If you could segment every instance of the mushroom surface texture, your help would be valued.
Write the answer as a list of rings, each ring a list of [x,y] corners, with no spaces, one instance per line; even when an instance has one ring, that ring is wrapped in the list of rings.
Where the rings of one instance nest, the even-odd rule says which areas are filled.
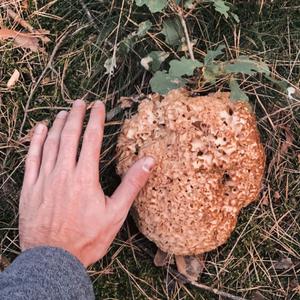
[[[240,101],[234,102],[229,99],[229,93],[218,92],[207,96],[192,97],[188,91],[184,89],[170,91],[164,98],[154,93],[140,103],[137,114],[125,121],[117,143],[117,150],[119,157],[117,168],[118,174],[123,175],[136,160],[147,155],[155,158],[156,166],[148,182],[132,206],[132,213],[140,231],[163,251],[174,255],[196,255],[211,251],[226,242],[236,225],[238,215],[241,209],[256,200],[259,193],[264,172],[265,158],[264,151],[256,125],[256,120],[248,103]]]

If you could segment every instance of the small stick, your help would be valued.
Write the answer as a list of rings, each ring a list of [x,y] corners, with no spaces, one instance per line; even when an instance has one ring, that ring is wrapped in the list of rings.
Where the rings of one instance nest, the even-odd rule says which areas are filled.
[[[178,13],[182,26],[183,27],[185,36],[188,49],[190,57],[193,61],[195,60],[193,50],[193,46],[190,40],[190,39],[187,27],[186,22],[181,11],[180,10],[179,15]]]
[[[59,40],[56,45],[51,55],[47,64],[42,73],[38,79],[36,83],[32,89],[28,98],[24,111],[24,115],[20,128],[18,139],[20,139],[22,135],[22,133],[26,120],[30,104],[37,89],[40,83],[44,77],[49,68],[51,68],[52,64],[56,54],[59,49],[61,45],[68,35],[69,31],[67,31]]]
[[[176,280],[180,283],[187,284],[185,283],[191,284],[191,285],[200,289],[205,290],[214,294],[222,297],[226,297],[227,299],[236,300],[247,300],[245,298],[233,295],[229,293],[221,291],[215,288],[213,288],[204,284],[199,283],[194,281],[194,282],[189,281],[186,277],[170,266],[168,266],[168,271],[173,275]],[[152,258],[154,257],[153,253],[146,247],[139,244],[138,247],[143,250],[146,254]]]

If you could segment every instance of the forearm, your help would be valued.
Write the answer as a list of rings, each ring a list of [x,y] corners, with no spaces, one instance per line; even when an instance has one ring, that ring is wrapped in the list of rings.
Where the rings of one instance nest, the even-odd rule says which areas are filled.
[[[5,271],[0,274],[0,299],[52,299],[80,299],[85,300],[94,299],[92,285],[84,267],[77,259],[67,252],[59,248],[38,247],[24,252],[18,257],[15,260]]]

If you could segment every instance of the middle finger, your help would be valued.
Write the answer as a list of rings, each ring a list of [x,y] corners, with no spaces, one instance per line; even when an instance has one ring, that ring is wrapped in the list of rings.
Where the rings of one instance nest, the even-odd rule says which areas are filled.
[[[57,160],[56,167],[70,168],[75,167],[76,163],[77,152],[83,125],[84,115],[85,117],[86,106],[83,100],[76,100],[74,103],[72,108],[69,114],[62,132],[61,137],[59,150]]]

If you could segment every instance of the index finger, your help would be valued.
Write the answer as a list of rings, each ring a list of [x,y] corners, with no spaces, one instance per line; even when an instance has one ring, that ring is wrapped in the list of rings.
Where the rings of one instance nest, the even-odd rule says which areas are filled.
[[[96,101],[93,106],[91,112],[89,120],[84,134],[82,146],[77,166],[81,170],[83,170],[85,175],[87,176],[91,175],[95,179],[98,181],[99,177],[99,164],[100,158],[101,148],[103,137],[104,126],[105,118],[105,108],[104,104],[100,101]]]

